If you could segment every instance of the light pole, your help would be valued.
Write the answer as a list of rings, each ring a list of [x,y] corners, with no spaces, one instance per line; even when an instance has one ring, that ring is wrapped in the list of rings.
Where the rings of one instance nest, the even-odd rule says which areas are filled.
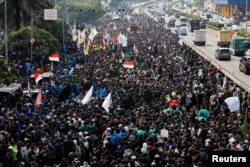
[[[247,26],[248,20],[248,0],[246,0],[246,8],[245,12],[246,18],[246,24],[245,22],[246,26],[246,33],[247,31],[248,24]]]
[[[8,31],[7,16],[7,0],[4,0],[4,17],[5,27],[5,31],[4,29],[5,33],[4,35],[5,37],[4,36],[5,41],[5,57],[8,64]]]

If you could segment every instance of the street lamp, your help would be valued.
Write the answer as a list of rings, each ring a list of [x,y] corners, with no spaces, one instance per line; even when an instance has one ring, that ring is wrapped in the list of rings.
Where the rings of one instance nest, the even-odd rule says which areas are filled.
[[[5,43],[5,56],[7,63],[8,61],[8,32],[7,17],[7,0],[4,0],[4,17],[5,27],[4,25],[5,29],[5,31],[4,29],[5,33],[4,35]]]

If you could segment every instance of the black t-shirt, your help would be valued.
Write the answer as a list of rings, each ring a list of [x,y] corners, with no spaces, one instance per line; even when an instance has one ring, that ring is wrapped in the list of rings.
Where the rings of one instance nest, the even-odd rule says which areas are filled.
[[[73,141],[69,140],[67,140],[63,142],[64,153],[64,157],[65,155],[67,157],[70,152],[71,152],[73,147],[74,147],[74,145]]]

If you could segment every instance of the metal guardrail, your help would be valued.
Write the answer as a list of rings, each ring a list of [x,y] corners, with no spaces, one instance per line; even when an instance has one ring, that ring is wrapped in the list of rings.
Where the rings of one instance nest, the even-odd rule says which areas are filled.
[[[191,47],[202,57],[209,62],[216,68],[223,73],[235,83],[240,87],[246,91],[250,93],[250,86],[246,84],[241,81],[240,80],[239,78],[235,77],[234,73],[231,73],[231,72],[227,70],[222,67],[215,61],[204,53],[202,50],[195,46],[191,43],[183,39],[183,42]],[[207,24],[207,27],[218,31],[219,30],[221,29],[218,28]],[[146,15],[148,15],[148,13],[143,10],[140,10]],[[157,22],[155,19],[154,20]]]

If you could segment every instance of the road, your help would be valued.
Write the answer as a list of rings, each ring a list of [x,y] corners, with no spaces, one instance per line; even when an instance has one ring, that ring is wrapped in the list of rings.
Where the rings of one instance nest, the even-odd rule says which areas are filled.
[[[234,56],[232,56],[231,61],[220,61],[216,59],[215,58],[215,51],[217,47],[217,31],[212,29],[206,28],[207,34],[207,41],[206,46],[194,46],[193,43],[193,33],[188,32],[188,35],[183,37],[183,41],[189,45],[194,49],[203,57],[209,61],[217,68],[219,69],[228,77],[241,87],[247,91],[250,92],[250,75],[247,75],[242,72],[240,72],[239,67],[239,61],[240,57]],[[145,14],[151,17],[154,17],[148,12],[147,7],[149,6],[141,6],[141,11]],[[246,54],[246,55],[250,55],[250,54],[249,50]],[[170,18],[166,17],[165,19],[167,20]],[[178,25],[178,20],[177,23]]]

